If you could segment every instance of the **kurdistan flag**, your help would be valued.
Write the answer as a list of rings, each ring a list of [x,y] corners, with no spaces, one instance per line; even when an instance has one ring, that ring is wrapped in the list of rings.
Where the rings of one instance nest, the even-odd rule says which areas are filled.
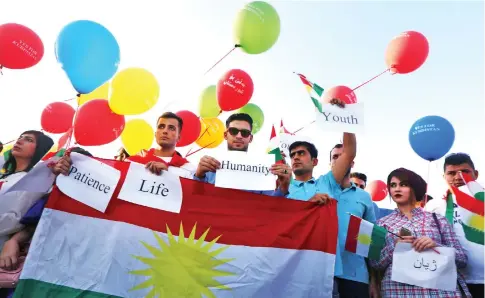
[[[281,153],[281,150],[279,144],[279,139],[277,138],[276,131],[274,126],[273,124],[272,129],[269,144],[267,151],[268,154],[274,154],[275,156],[275,162],[278,162],[283,161],[283,157]]]
[[[322,111],[322,106],[320,102],[324,91],[324,89],[317,84],[315,83],[310,82],[304,75],[297,73],[296,73],[300,78],[300,79],[305,86],[316,109],[321,113]]]
[[[139,205],[113,198],[106,211],[102,213],[64,195],[56,187],[52,192],[34,236],[15,294],[15,298],[74,297],[248,297],[331,297],[337,239],[337,223],[336,204],[318,206],[305,202],[271,197],[242,191],[216,188],[212,185],[181,178],[183,201],[180,213],[172,213]],[[127,167],[125,163],[108,161],[121,171],[121,182],[125,179]],[[119,193],[119,184],[114,196]]]
[[[350,218],[345,248],[347,251],[375,260],[379,260],[381,251],[384,247],[387,230],[380,226],[374,224],[351,214]]]
[[[456,203],[460,208],[458,210],[460,217],[459,223],[462,225],[465,238],[469,241],[477,244],[484,245],[484,241],[485,233],[484,235],[485,226],[484,217],[485,205],[483,199],[483,188],[476,182],[472,178],[465,174],[463,176],[469,194],[455,187],[451,186],[450,187],[452,194],[448,195],[447,204],[446,217],[450,220],[453,216],[453,196]]]

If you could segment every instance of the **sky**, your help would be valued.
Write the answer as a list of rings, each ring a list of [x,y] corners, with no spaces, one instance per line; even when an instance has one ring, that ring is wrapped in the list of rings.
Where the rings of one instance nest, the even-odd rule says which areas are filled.
[[[29,0],[3,2],[0,23],[16,22],[32,28],[43,40],[45,51],[42,61],[32,68],[23,70],[4,70],[0,80],[0,98],[3,102],[0,120],[0,141],[5,142],[16,139],[21,132],[30,129],[40,129],[40,114],[48,103],[74,98],[76,93],[56,59],[54,49],[56,37],[64,26],[73,21],[87,19],[103,24],[114,34],[121,48],[120,70],[130,67],[143,67],[155,75],[160,85],[160,96],[157,105],[147,112],[127,119],[142,118],[154,125],[158,116],[165,111],[190,110],[197,114],[199,95],[205,87],[215,84],[226,71],[236,68],[244,69],[253,79],[255,89],[251,102],[261,107],[265,115],[264,127],[256,135],[250,147],[251,154],[266,154],[272,125],[283,119],[288,130],[293,131],[305,126],[298,134],[311,139],[320,151],[319,162],[314,174],[319,175],[328,171],[329,151],[342,138],[340,133],[323,131],[310,123],[314,118],[314,108],[303,85],[293,71],[304,74],[309,79],[326,89],[339,85],[355,87],[386,69],[384,58],[386,46],[392,38],[404,31],[413,30],[423,33],[429,41],[430,51],[427,61],[417,71],[403,75],[384,75],[356,91],[357,100],[365,105],[365,133],[357,135],[357,154],[354,170],[367,174],[369,180],[386,180],[389,173],[400,166],[413,170],[429,181],[429,192],[434,198],[441,197],[446,189],[442,176],[443,159],[430,163],[417,156],[409,145],[408,132],[414,122],[423,116],[438,115],[448,119],[454,126],[456,137],[451,152],[466,152],[471,155],[478,170],[485,168],[484,37],[484,9],[482,1],[268,1],[276,8],[281,20],[281,33],[275,45],[264,54],[252,55],[236,50],[206,75],[203,74],[234,45],[232,30],[236,14],[248,2],[234,0],[194,1],[50,1],[49,14],[39,12],[46,9],[45,2]],[[108,145],[86,148],[97,156],[112,158],[122,143],[118,140]],[[224,143],[216,149],[205,149],[189,157],[194,164],[204,155],[215,156],[226,147]],[[196,149],[195,145],[179,148],[181,153]],[[378,204],[384,208],[390,204],[387,198]],[[224,113],[219,117],[224,121],[231,113]],[[485,183],[485,173],[478,181]]]

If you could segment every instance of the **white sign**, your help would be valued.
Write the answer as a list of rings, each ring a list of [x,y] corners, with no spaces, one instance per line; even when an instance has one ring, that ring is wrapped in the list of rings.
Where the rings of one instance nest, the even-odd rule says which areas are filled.
[[[57,178],[56,184],[64,194],[99,211],[104,212],[108,205],[120,178],[120,171],[110,166],[85,155],[73,152],[71,154],[72,165],[67,176],[61,174]]]
[[[274,163],[274,155],[270,154],[250,155],[245,152],[235,151],[229,151],[219,157],[218,159],[222,167],[216,171],[215,186],[219,187],[246,190],[254,190],[259,191],[274,190],[276,187],[276,176],[270,173],[270,168]]]
[[[144,167],[146,166],[136,163],[131,163],[127,173],[126,178],[118,197],[119,199],[140,205],[162,210],[177,213],[179,213],[181,208],[183,193],[180,178],[174,174],[163,170],[160,176],[151,173]]]
[[[363,103],[356,103],[354,104],[347,104],[345,108],[341,108],[335,105],[329,104],[322,104],[322,113],[316,111],[316,122],[319,127],[325,131],[329,131],[353,133],[364,132],[364,108]]]
[[[397,242],[394,252],[392,268],[392,280],[398,282],[417,286],[430,289],[434,289],[446,291],[455,291],[457,283],[457,270],[455,262],[455,249],[448,247],[437,247],[439,254],[432,250],[428,250],[419,253],[413,249],[410,243],[401,243]]]

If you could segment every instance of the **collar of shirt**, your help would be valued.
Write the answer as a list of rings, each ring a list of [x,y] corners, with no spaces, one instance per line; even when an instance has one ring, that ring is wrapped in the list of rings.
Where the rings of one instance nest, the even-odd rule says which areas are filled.
[[[299,187],[303,186],[305,183],[314,184],[316,183],[316,180],[313,176],[310,180],[304,181],[300,181],[293,179],[291,180],[290,184],[294,186]]]

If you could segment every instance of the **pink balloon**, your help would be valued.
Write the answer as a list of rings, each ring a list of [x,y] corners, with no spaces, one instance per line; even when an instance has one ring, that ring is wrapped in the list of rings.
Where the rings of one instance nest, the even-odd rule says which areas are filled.
[[[388,191],[386,183],[380,180],[376,180],[369,183],[366,188],[366,191],[370,194],[373,201],[380,201],[386,198],[388,194]]]
[[[336,86],[331,88],[324,92],[323,97],[323,102],[325,103],[329,103],[332,99],[336,98],[341,100],[345,102],[346,104],[350,104],[357,103],[357,98],[355,94],[352,90],[352,89],[346,86]]]

